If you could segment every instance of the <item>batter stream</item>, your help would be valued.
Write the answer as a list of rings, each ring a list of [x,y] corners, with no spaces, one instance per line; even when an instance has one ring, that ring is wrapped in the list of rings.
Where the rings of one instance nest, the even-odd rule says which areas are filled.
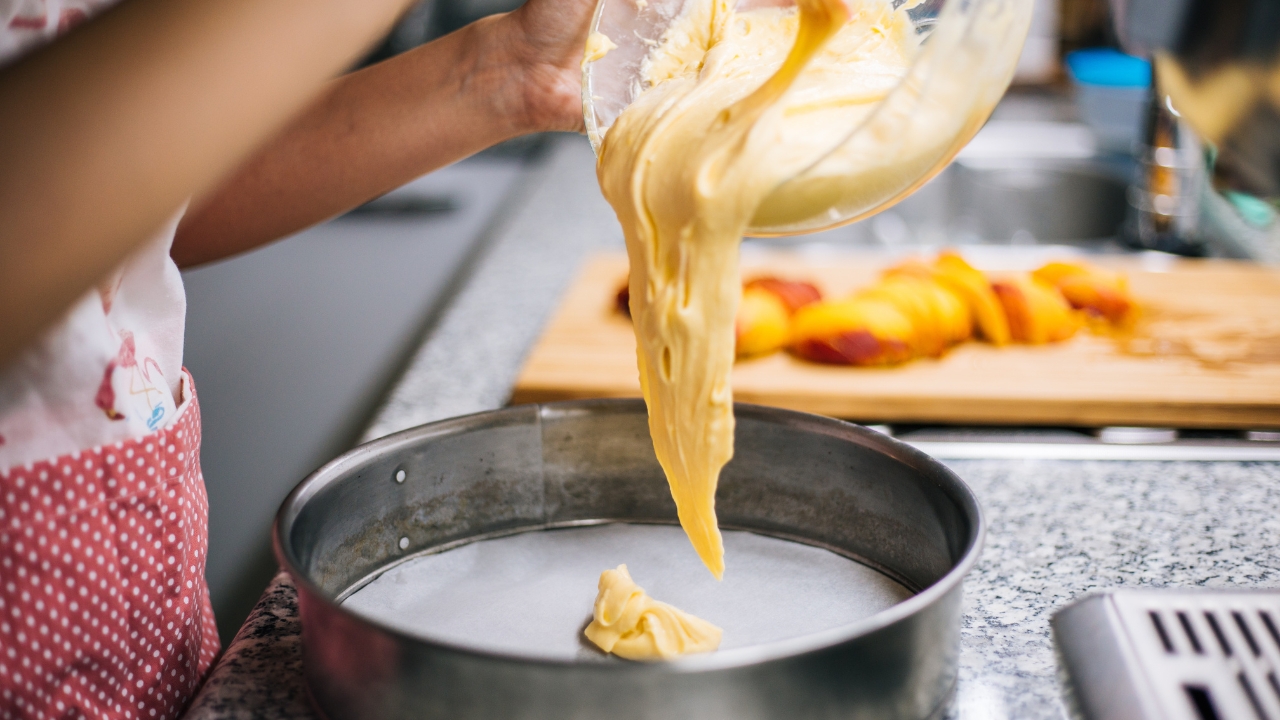
[[[639,373],[657,459],[664,468],[683,528],[706,567],[719,579],[724,571],[723,546],[713,504],[719,473],[733,455],[734,423],[730,375],[734,359],[734,321],[741,292],[737,245],[759,207],[776,187],[829,152],[902,80],[915,48],[914,33],[904,7],[896,10],[888,0],[800,0],[797,8],[769,7],[737,11],[729,0],[690,0],[682,17],[675,22],[641,68],[646,87],[603,137],[598,166],[599,184],[623,226],[630,262],[630,304],[638,346]]]

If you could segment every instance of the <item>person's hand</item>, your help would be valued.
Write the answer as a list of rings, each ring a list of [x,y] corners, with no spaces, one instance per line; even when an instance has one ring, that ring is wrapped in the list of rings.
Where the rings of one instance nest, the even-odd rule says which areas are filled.
[[[494,19],[493,33],[511,73],[507,87],[509,110],[520,114],[520,121],[528,132],[549,131],[582,131],[584,127],[581,100],[581,65],[589,24],[595,5],[594,0],[527,0],[526,4],[513,12]]]

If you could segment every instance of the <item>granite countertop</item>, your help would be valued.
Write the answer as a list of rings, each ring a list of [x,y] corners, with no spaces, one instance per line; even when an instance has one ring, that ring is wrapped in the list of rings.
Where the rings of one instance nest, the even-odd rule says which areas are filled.
[[[982,559],[966,581],[960,675],[956,713],[962,720],[1062,718],[1064,713],[1049,627],[1050,614],[1071,600],[1098,589],[1122,586],[1275,587],[1280,582],[1280,462],[1203,462],[1012,460],[953,460],[947,463],[976,491],[990,526]],[[365,435],[367,440],[432,420],[499,407],[505,404],[523,358],[581,260],[593,249],[620,246],[619,229],[596,187],[591,150],[581,137],[556,138],[542,163],[530,169],[524,191],[494,229],[465,286],[430,333]],[[296,594],[287,576],[278,574],[194,701],[188,718],[319,718],[308,704],[301,666]]]

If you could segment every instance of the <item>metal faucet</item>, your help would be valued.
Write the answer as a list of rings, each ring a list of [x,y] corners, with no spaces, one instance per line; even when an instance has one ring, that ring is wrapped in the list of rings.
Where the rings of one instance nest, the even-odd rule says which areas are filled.
[[[1137,149],[1137,164],[1127,193],[1129,208],[1123,234],[1129,244],[1141,248],[1187,255],[1201,255],[1204,250],[1197,237],[1200,203],[1206,172],[1201,143],[1174,106],[1170,97],[1160,91],[1157,83],[1148,105],[1141,143]]]

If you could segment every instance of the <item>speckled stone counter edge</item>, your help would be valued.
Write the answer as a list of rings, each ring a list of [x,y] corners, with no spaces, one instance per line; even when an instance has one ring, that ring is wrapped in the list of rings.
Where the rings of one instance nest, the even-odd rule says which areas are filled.
[[[287,573],[281,571],[274,579],[209,676],[188,710],[186,718],[259,719],[290,719],[319,718],[310,705],[303,671],[301,649],[301,625],[298,613],[296,588]]]

